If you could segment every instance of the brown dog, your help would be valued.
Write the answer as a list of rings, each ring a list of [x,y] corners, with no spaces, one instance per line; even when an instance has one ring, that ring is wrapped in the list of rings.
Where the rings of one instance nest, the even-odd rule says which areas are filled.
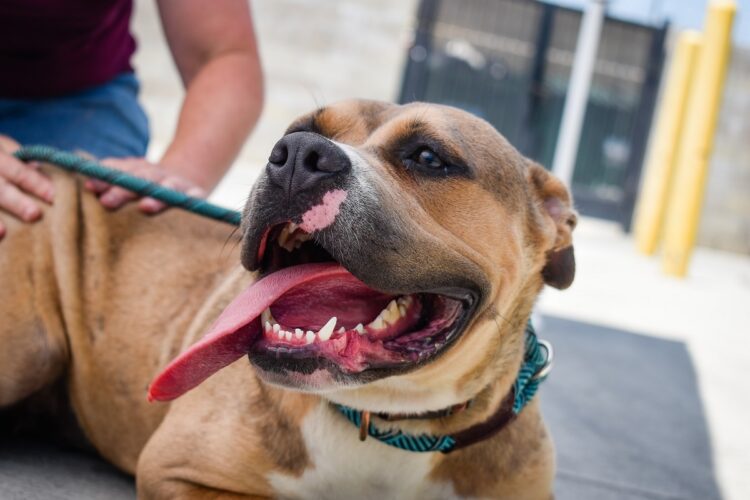
[[[571,234],[576,219],[567,190],[544,169],[521,156],[488,123],[453,108],[423,104],[401,106],[353,100],[321,109],[295,122],[273,149],[266,170],[253,188],[244,213],[240,246],[233,241],[230,227],[175,210],[151,219],[131,209],[108,214],[71,176],[50,171],[56,182],[56,201],[38,225],[9,224],[8,234],[0,246],[0,342],[0,407],[8,407],[60,386],[87,440],[110,462],[135,475],[142,498],[551,498],[554,452],[535,399],[503,427],[491,423],[503,412],[524,355],[524,327],[544,282],[563,289],[573,278]],[[368,437],[366,441],[335,405],[351,407],[375,429],[415,435],[457,436],[467,429],[487,429],[476,443],[449,453],[405,451]],[[170,404],[146,402],[146,388],[158,370],[187,348],[151,385],[150,398],[168,400],[196,388]]]

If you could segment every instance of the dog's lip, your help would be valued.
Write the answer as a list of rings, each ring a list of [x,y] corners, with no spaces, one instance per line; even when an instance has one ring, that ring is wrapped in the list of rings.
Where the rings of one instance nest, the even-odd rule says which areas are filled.
[[[252,243],[245,242],[249,247],[247,252],[243,252],[243,264],[249,271],[257,271],[259,270],[268,245],[269,236],[274,229],[280,228],[287,224],[293,223],[292,219],[281,219],[273,222],[262,227],[259,235],[252,239]]]

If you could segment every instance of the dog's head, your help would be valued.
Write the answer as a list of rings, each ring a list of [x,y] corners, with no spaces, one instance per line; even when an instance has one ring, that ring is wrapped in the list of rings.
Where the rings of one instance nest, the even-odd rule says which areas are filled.
[[[245,352],[262,378],[269,382],[297,389],[327,393],[332,399],[366,409],[391,411],[415,405],[437,408],[468,398],[521,356],[523,326],[544,283],[560,288],[569,286],[575,273],[570,234],[577,220],[566,188],[543,168],[523,157],[486,122],[455,108],[419,103],[402,106],[368,101],[348,101],[320,109],[295,121],[274,147],[265,171],[252,190],[243,215],[242,265],[259,273],[259,281],[234,301],[206,339],[182,356],[164,376],[177,390],[157,380],[151,392],[159,399],[172,397]],[[185,374],[191,366],[200,376]]]

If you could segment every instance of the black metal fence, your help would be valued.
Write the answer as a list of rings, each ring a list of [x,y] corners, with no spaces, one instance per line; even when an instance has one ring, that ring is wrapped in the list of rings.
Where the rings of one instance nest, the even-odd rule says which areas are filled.
[[[490,122],[526,155],[547,166],[551,166],[582,15],[580,11],[532,0],[421,0],[415,39],[409,51],[400,98],[401,103],[419,100],[453,105],[477,114]],[[572,185],[578,208],[582,213],[619,221],[629,227],[663,61],[663,49],[667,25],[653,27],[607,17],[603,25]]]

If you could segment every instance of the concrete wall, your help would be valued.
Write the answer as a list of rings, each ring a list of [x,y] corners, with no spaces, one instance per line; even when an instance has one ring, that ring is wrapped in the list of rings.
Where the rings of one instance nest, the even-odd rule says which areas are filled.
[[[750,254],[750,49],[735,48],[732,54],[719,120],[710,167],[709,180],[699,232],[698,240],[700,245]]]
[[[355,97],[385,100],[393,100],[397,98],[407,48],[410,44],[417,0],[363,0],[349,1],[327,0],[255,0],[251,2],[266,80],[266,104],[258,126],[232,169],[211,196],[212,200],[234,208],[241,207],[257,174],[266,163],[268,153],[291,121],[298,116],[328,103]],[[152,138],[149,157],[156,159],[163,152],[172,136],[183,95],[182,88],[164,40],[153,0],[137,0],[133,29],[140,45],[134,63],[142,82],[142,101],[151,120]]]

